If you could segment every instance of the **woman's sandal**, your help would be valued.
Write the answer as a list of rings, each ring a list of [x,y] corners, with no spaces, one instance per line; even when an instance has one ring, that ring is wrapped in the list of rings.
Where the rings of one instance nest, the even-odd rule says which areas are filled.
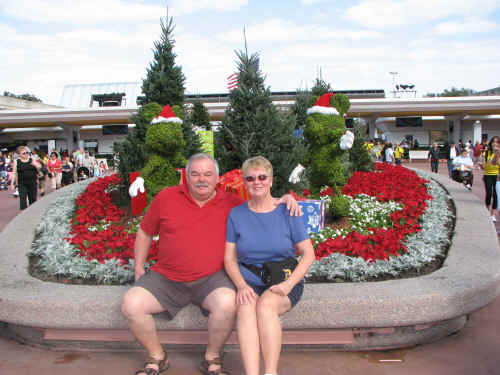
[[[160,360],[150,357],[147,358],[145,364],[144,362],[143,368],[137,371],[136,371],[135,375],[141,374],[142,373],[148,375],[156,375],[168,369],[170,364],[167,362],[168,358],[167,359],[167,355],[165,352],[164,359]],[[151,366],[156,366],[159,368],[157,369]]]
[[[222,359],[219,357],[217,357],[211,360],[205,360],[201,361],[200,366],[200,371],[205,375],[229,375],[229,373],[223,371]],[[220,366],[217,370],[213,371],[209,371],[209,366],[214,365]]]

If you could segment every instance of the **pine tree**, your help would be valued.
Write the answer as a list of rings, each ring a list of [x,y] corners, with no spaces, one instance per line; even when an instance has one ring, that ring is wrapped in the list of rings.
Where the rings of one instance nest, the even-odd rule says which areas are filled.
[[[147,70],[147,75],[142,84],[142,91],[145,96],[140,99],[140,104],[145,104],[151,102],[156,102],[162,105],[178,105],[182,106],[184,102],[185,78],[180,66],[175,66],[175,59],[177,55],[173,51],[175,41],[173,38],[173,32],[175,27],[173,23],[173,19],[167,15],[166,19],[161,21],[161,29],[162,33],[159,41],[154,42],[154,53],[153,60]]]
[[[202,128],[206,130],[211,130],[210,119],[209,113],[204,105],[200,100],[197,99],[193,101],[193,106],[190,115],[190,119],[193,125]]]
[[[186,143],[182,151],[182,155],[187,159],[191,156],[202,151],[201,148],[201,143],[199,137],[193,129],[193,123],[191,120],[190,116],[185,116],[185,109],[177,105],[172,107],[172,109],[176,116],[183,120],[182,125],[183,137]]]
[[[313,106],[314,102],[313,103],[313,98],[311,92],[304,90],[297,90],[296,98],[295,103],[291,106],[291,111],[296,117],[296,129],[303,129],[306,125],[307,109]]]
[[[229,98],[229,105],[220,130],[216,137],[216,156],[220,163],[222,172],[241,167],[242,163],[249,157],[261,155],[270,160],[274,169],[273,195],[279,196],[288,191],[293,185],[287,181],[290,173],[303,158],[305,149],[302,139],[294,136],[295,116],[291,113],[279,112],[273,104],[270,95],[270,90],[264,86],[264,77],[259,69],[259,54],[249,55],[245,52],[236,52],[238,59],[239,87],[231,91]]]

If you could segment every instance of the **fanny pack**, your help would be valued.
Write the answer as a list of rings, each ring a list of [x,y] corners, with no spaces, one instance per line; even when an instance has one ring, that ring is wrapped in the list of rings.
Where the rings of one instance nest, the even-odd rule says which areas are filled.
[[[250,264],[242,263],[241,264],[250,271],[260,277],[264,284],[269,287],[273,285],[278,284],[288,279],[288,278],[295,269],[298,263],[295,257],[290,257],[281,261],[275,262],[265,262],[262,267],[255,266]]]

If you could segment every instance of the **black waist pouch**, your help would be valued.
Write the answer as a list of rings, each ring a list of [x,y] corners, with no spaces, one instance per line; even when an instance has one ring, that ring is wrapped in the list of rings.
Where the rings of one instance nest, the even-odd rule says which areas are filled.
[[[291,274],[295,269],[298,263],[295,257],[290,257],[281,261],[275,262],[265,262],[261,268],[256,266],[243,263],[241,264],[249,270],[261,278],[264,284],[269,287],[273,285],[278,284],[286,280]]]

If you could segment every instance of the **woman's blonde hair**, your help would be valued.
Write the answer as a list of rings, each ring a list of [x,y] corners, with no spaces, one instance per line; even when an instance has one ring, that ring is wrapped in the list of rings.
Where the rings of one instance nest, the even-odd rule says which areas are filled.
[[[16,150],[17,154],[20,154],[23,150],[27,150],[28,152],[30,151],[28,147],[26,146],[18,146]]]
[[[268,176],[272,177],[273,175],[273,168],[271,163],[269,160],[262,156],[256,156],[251,158],[250,158],[245,161],[242,166],[242,175],[244,176],[246,175],[246,171],[251,168],[260,168],[265,169],[268,175]]]

